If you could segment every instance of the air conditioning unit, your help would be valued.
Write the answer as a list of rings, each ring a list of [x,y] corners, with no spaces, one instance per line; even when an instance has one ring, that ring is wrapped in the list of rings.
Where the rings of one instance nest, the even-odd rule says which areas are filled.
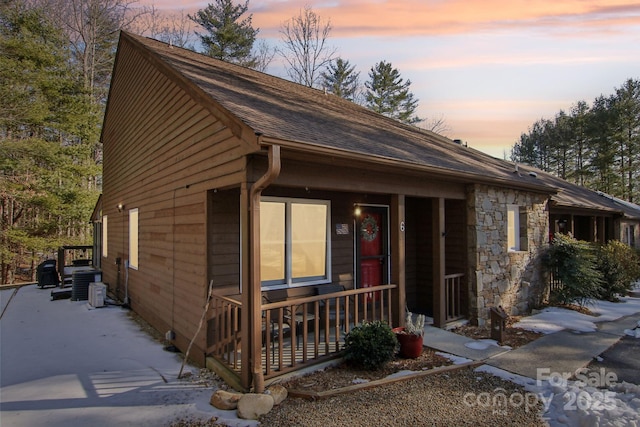
[[[92,282],[89,284],[88,295],[88,300],[89,304],[93,307],[103,307],[105,304],[105,299],[107,291],[107,287],[104,283],[100,282]]]

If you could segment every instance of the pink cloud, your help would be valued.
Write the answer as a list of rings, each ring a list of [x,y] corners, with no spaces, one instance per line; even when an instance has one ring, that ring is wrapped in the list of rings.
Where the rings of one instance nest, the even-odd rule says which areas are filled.
[[[640,5],[630,1],[610,1],[604,8],[599,2],[575,0],[562,1],[490,0],[475,2],[460,0],[429,2],[422,0],[397,0],[391,1],[369,0],[343,0],[313,7],[314,11],[325,19],[330,19],[333,25],[333,35],[337,37],[380,35],[396,36],[450,34],[482,30],[510,29],[523,27],[546,28],[558,26],[562,29],[573,27],[598,31],[614,27],[640,24]],[[277,29],[281,23],[298,13],[308,2],[300,0],[292,1],[255,1],[249,4],[256,24],[265,30]]]

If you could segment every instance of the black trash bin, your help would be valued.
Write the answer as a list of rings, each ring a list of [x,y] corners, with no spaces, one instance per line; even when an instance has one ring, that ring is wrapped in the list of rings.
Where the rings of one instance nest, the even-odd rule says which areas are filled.
[[[506,323],[508,318],[508,316],[504,309],[500,306],[496,307],[492,307],[490,310],[491,324],[491,339],[495,340],[499,343],[502,344],[505,338]]]
[[[46,260],[37,266],[36,273],[37,283],[38,287],[43,288],[46,286],[53,286],[57,287],[59,285],[59,281],[58,274],[56,268],[56,260]]]

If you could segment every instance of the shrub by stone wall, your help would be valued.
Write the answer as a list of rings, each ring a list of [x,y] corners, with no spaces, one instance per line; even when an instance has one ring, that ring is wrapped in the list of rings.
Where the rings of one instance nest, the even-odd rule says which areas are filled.
[[[469,280],[470,316],[472,322],[482,325],[489,319],[489,308],[501,306],[511,315],[525,314],[544,300],[547,287],[547,279],[541,267],[541,252],[548,244],[548,233],[549,227],[546,195],[482,185],[474,185],[467,188],[468,233],[470,241],[469,252]],[[508,232],[507,205],[518,205],[521,213],[526,212],[526,237],[522,243],[526,250],[508,251]]]

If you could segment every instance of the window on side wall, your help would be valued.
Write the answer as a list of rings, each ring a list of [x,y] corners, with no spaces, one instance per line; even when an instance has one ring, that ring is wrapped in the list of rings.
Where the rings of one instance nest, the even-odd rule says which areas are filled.
[[[525,209],[521,209],[518,205],[507,205],[507,224],[508,246],[508,251],[528,251],[527,221],[527,214]]]
[[[260,203],[261,279],[263,287],[284,286],[297,286],[330,282],[330,202],[322,200],[276,198],[264,197]]]
[[[138,269],[138,208],[129,210],[129,267],[133,269]]]
[[[108,227],[108,218],[105,214],[102,218],[102,257],[107,258],[108,256],[108,233],[107,235]]]
[[[625,233],[623,237],[624,241],[623,242],[632,247],[635,247],[635,225],[627,225],[625,228]]]

